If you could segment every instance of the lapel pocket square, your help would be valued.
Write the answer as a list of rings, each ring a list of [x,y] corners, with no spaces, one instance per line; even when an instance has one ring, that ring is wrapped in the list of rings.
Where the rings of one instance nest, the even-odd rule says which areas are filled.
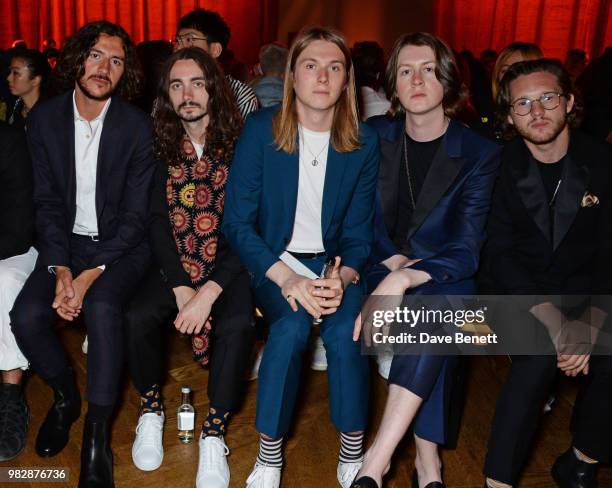
[[[585,192],[581,202],[581,207],[590,207],[595,206],[599,204],[599,200],[598,197],[588,192]]]

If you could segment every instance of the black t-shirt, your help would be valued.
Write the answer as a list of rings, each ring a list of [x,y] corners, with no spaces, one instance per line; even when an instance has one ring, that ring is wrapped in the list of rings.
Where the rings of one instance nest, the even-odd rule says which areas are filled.
[[[405,134],[405,154],[402,150],[402,160],[399,168],[399,187],[398,210],[395,230],[393,240],[401,253],[406,243],[405,240],[408,230],[411,217],[414,210],[414,205],[417,201],[433,159],[443,138],[443,135],[438,138],[431,141],[422,142],[416,141]],[[408,172],[410,175],[410,186],[408,182]],[[410,190],[412,188],[412,199]]]
[[[548,202],[550,207],[554,207],[554,203],[553,199],[556,200],[558,189],[562,175],[564,165],[566,157],[564,157],[555,163],[542,163],[534,158],[534,160],[538,166],[540,175],[546,192]]]
[[[546,200],[548,204],[549,212],[549,230],[551,241],[551,243],[554,235],[554,223],[555,203],[558,197],[558,193],[561,182],[562,175],[566,157],[564,157],[555,163],[543,163],[533,158],[538,168],[546,194]]]

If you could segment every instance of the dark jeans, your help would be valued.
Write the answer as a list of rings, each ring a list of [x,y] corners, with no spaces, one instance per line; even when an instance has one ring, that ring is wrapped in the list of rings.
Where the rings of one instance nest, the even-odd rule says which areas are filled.
[[[254,340],[253,311],[253,303],[249,276],[245,270],[233,280],[223,291],[212,307],[211,354],[208,385],[208,394],[211,405],[230,411],[235,411],[239,406],[242,396],[245,371],[249,365]],[[135,387],[142,393],[155,384],[161,384],[164,373],[164,327],[169,326],[178,313],[174,294],[163,280],[159,270],[151,268],[141,283],[138,291],[128,305],[125,316],[126,324],[125,330],[129,370]]]
[[[114,263],[109,263],[87,292],[82,305],[82,313],[87,330],[89,345],[87,379],[87,398],[89,402],[105,406],[114,405],[118,393],[123,343],[123,305],[129,298],[145,271],[148,254],[144,244]],[[54,299],[56,278],[45,266],[37,265],[36,269],[32,272],[15,302],[11,315],[12,328],[18,344],[35,371],[46,381],[61,375],[69,365],[68,359],[55,331],[58,315],[51,305]],[[87,237],[71,235],[71,269],[74,277],[89,267],[90,259],[96,255],[98,244]]]

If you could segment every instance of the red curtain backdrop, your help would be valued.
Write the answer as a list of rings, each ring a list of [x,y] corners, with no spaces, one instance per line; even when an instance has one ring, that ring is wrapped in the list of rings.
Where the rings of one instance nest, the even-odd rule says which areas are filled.
[[[542,48],[546,56],[564,60],[566,51],[572,48],[579,48],[584,50],[592,57],[598,56],[606,46],[612,44],[612,0],[434,0],[434,24],[436,33],[457,50],[468,49],[478,57],[483,49],[492,48],[498,51],[513,41],[521,41],[534,42]]]
[[[136,43],[146,40],[164,39],[169,41],[174,35],[177,22],[181,16],[197,7],[205,8],[219,12],[230,26],[232,35],[229,47],[235,52],[238,59],[248,63],[254,63],[257,59],[259,47],[263,43],[275,40],[277,31],[277,0],[82,0],[0,0],[0,47],[8,48],[15,39],[24,39],[30,47],[40,48],[42,41],[51,37],[59,44],[88,21],[104,19],[121,24],[128,32]]]

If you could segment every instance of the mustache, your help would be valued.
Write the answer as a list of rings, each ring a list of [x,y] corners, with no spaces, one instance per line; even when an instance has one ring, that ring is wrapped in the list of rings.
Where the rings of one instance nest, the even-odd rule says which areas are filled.
[[[88,79],[96,78],[97,79],[103,80],[109,82],[111,81],[109,77],[103,74],[92,74]]]
[[[203,107],[199,104],[195,102],[190,100],[187,100],[183,102],[178,106],[179,111],[181,108],[188,107],[188,106],[201,108]]]

